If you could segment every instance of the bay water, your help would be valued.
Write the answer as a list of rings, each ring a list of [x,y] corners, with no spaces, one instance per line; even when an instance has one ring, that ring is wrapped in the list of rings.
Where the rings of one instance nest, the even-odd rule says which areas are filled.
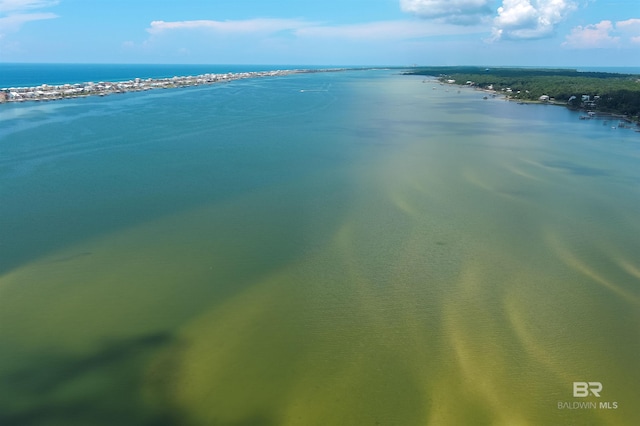
[[[640,423],[640,237],[640,133],[618,127],[618,120],[579,120],[579,113],[548,105],[520,105],[478,92],[388,70],[293,75],[206,86],[47,102],[0,105],[0,424],[7,425],[631,425]],[[584,397],[574,396],[574,382],[600,383],[602,390]]]

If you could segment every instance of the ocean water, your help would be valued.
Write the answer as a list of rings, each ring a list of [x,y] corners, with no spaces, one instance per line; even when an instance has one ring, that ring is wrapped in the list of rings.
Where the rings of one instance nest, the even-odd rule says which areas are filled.
[[[0,424],[7,425],[634,425],[640,423],[640,256],[640,133],[617,127],[617,121],[579,120],[579,113],[549,105],[518,105],[466,88],[447,87],[422,78],[380,70],[297,75],[208,86],[49,102],[0,105]],[[573,382],[600,382],[600,396],[573,397]]]

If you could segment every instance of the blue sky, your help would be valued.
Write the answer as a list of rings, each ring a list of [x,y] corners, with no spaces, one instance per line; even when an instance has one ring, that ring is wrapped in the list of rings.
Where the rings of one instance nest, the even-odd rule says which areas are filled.
[[[640,1],[635,0],[183,0],[0,0],[0,62],[128,63],[285,64],[352,65],[507,65],[542,66],[640,66]]]

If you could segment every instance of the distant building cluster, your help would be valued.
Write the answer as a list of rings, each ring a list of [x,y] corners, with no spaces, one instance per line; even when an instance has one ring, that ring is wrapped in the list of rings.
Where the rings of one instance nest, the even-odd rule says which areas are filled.
[[[143,91],[155,89],[164,89],[212,84],[250,78],[282,76],[297,73],[305,73],[338,71],[342,69],[326,69],[322,70],[283,70],[252,72],[217,74],[206,74],[195,76],[189,76],[155,79],[137,79],[120,82],[89,82],[77,84],[51,85],[45,84],[33,87],[4,88],[0,90],[0,102],[48,101],[96,95],[101,96],[112,94]]]

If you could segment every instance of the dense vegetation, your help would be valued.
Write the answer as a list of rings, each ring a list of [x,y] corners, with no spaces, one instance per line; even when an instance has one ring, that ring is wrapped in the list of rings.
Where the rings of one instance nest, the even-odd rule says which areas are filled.
[[[548,96],[552,102],[565,104],[570,107],[624,115],[637,121],[640,114],[640,75],[607,73],[601,72],[584,72],[568,69],[485,68],[475,67],[424,67],[405,72],[408,74],[437,76],[441,81],[454,80],[456,84],[465,84],[470,81],[475,86],[485,89],[492,89],[511,98],[526,101],[537,101],[543,96]],[[588,100],[582,98],[586,95]]]

